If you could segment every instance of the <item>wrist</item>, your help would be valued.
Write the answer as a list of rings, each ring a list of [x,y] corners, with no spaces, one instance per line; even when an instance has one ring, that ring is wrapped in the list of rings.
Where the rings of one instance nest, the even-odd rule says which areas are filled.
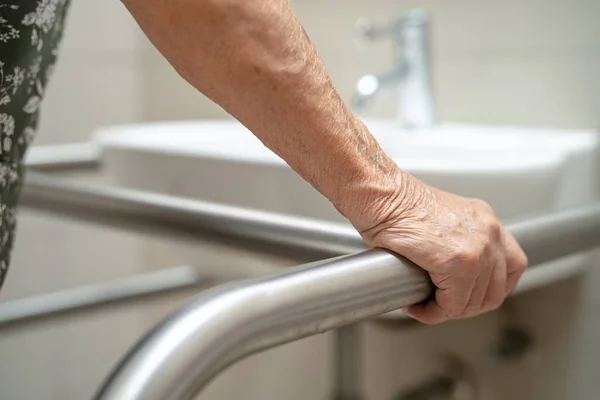
[[[358,176],[348,184],[341,187],[338,193],[338,201],[332,201],[336,207],[353,225],[361,233],[370,231],[390,220],[402,218],[416,201],[418,190],[418,181],[409,174],[401,170],[393,161],[384,155],[385,159],[380,161],[391,164],[380,169],[365,172]]]

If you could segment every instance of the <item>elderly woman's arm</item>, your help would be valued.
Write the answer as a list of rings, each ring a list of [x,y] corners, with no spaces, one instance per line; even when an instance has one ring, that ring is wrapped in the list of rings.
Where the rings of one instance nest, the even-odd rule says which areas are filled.
[[[499,306],[513,288],[526,266],[526,258],[514,240],[501,226],[490,207],[478,200],[464,198],[440,191],[426,185],[400,170],[382,150],[364,125],[348,108],[334,87],[319,55],[306,34],[287,0],[122,0],[149,38],[183,78],[222,107],[247,127],[268,147],[280,156],[299,174],[330,200],[341,213],[352,222],[370,245],[389,249],[405,256],[427,270],[438,288],[435,301],[409,308],[409,314],[426,323],[438,323],[450,318],[468,317]]]

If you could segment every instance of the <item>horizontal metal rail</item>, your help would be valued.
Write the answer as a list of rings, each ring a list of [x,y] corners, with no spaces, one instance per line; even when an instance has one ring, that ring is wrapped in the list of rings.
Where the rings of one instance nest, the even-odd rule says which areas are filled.
[[[171,240],[176,239],[215,241],[257,252],[289,256],[295,259],[311,261],[367,249],[359,234],[350,226],[236,207],[105,185],[83,182],[70,178],[61,178],[44,173],[28,172],[21,199],[21,206],[105,225],[157,235]]]
[[[191,400],[213,377],[230,364],[250,354],[305,337],[361,321],[426,299],[432,294],[433,289],[426,273],[405,259],[382,250],[370,250],[365,252],[285,270],[272,275],[222,286],[202,294],[165,320],[136,345],[106,382],[97,395],[96,400]],[[537,265],[600,245],[600,204],[589,207],[566,211],[531,219],[507,226],[528,255],[531,266],[525,276],[535,271]]]
[[[0,303],[0,329],[20,327],[24,324],[41,321],[92,309],[136,301],[142,298],[146,300],[201,285],[209,286],[212,282],[199,273],[198,269],[188,266],[183,266],[156,271],[105,282],[86,285],[57,292],[44,294]]]
[[[70,178],[62,178],[43,173],[29,172],[22,197],[22,206],[111,227],[123,228],[136,233],[155,234],[170,240],[202,240],[229,244],[252,251],[283,254],[301,262],[358,252],[367,249],[357,232],[349,226],[336,223],[313,220],[216,204],[135,190],[84,182]],[[537,271],[523,278],[517,291],[523,291],[546,285],[578,273],[577,267],[568,263],[547,266],[543,272]],[[82,155],[78,151],[50,151],[51,155],[41,154],[34,159],[46,161],[50,167],[60,164],[70,165],[77,171],[78,159],[86,159],[86,150]],[[395,311],[382,316],[388,318],[403,318],[402,312]],[[66,153],[64,157],[57,158],[56,153]]]

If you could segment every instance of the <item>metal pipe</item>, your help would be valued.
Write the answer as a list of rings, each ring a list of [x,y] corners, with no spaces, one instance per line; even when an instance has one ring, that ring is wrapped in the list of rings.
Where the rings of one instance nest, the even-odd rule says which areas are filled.
[[[127,355],[96,396],[96,400],[191,400],[218,373],[229,365],[250,354],[305,337],[348,325],[425,299],[432,294],[432,286],[426,273],[406,260],[383,250],[371,250],[361,253],[290,269],[268,276],[216,288],[194,299],[155,328]],[[600,244],[600,204],[583,209],[572,210],[532,219],[508,226],[525,250],[533,265],[588,249]]]
[[[71,179],[60,178],[50,175],[30,172],[26,181],[22,198],[22,206],[112,227],[124,228],[137,233],[156,233],[168,239],[201,240],[220,242],[258,252],[278,253],[302,261],[307,261],[356,252],[366,248],[358,234],[350,226],[234,207],[97,184],[91,184]],[[516,292],[527,290],[574,275],[582,267],[569,263],[561,263],[554,265],[548,265],[543,272],[536,271],[522,278]],[[73,151],[47,152],[34,158],[38,160],[43,159],[55,166],[63,162],[74,164],[81,152],[77,148]],[[402,311],[396,310],[381,317],[387,318],[403,318]],[[537,254],[550,254],[561,247],[554,247],[548,251],[542,251]],[[545,230],[545,235],[552,235],[553,231]],[[517,238],[522,241],[528,238]]]
[[[123,278],[108,282],[98,283],[32,297],[0,303],[0,329],[20,327],[24,324],[72,314],[77,311],[82,311],[120,303],[130,302],[142,298],[150,298],[210,283],[194,267],[184,266]]]
[[[477,398],[477,383],[472,372],[468,366],[457,357],[448,355],[444,355],[441,359],[436,362],[437,370],[425,380],[412,386],[395,396],[394,399],[399,400],[438,400],[473,399]]]
[[[223,286],[215,290],[210,290],[169,318],[132,354],[101,393],[98,399],[189,399],[219,371],[237,359],[263,349],[342,326],[409,304],[424,300],[432,291],[425,271],[383,250],[370,250],[363,253],[338,258],[332,261],[320,262],[285,270],[278,274]]]
[[[334,331],[334,371],[335,373],[334,400],[362,400],[360,383],[361,379],[360,367],[362,363],[360,359],[361,353],[360,326],[357,323],[339,328]]]
[[[59,178],[45,174],[29,172],[22,193],[21,206],[110,226],[158,235],[170,239],[179,239],[216,241],[263,253],[276,253],[308,261],[312,261],[367,249],[361,238],[351,226],[217,204],[136,190],[79,182],[73,179]]]

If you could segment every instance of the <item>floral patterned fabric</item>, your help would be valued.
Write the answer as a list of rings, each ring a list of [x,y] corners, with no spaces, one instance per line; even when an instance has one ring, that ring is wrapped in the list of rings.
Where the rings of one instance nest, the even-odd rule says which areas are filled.
[[[39,116],[39,107],[56,60],[58,44],[62,36],[64,21],[69,0],[0,0],[0,287],[3,282],[9,265],[9,259],[15,232],[16,216],[16,209],[24,172],[22,162],[25,151],[34,138]]]

